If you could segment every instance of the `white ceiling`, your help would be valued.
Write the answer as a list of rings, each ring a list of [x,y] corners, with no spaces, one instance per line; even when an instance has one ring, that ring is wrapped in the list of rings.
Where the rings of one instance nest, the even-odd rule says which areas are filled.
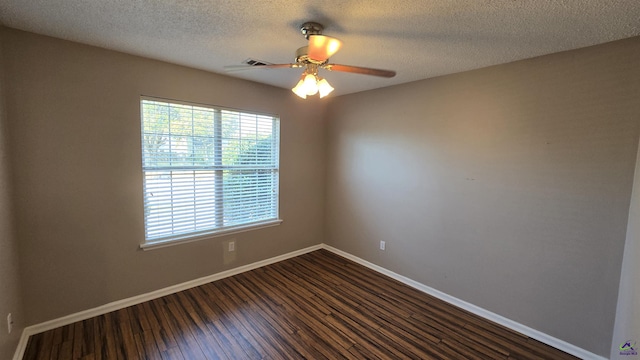
[[[324,34],[343,40],[343,47],[330,61],[334,63],[397,70],[397,77],[389,79],[353,74],[324,71],[321,75],[327,78],[336,89],[334,96],[418,80],[606,42],[640,35],[640,0],[337,0],[313,1],[267,0],[0,0],[0,20],[5,26],[220,73],[225,65],[237,65],[249,57],[274,63],[291,63],[297,48],[307,44],[298,29],[306,21],[317,21],[325,26]],[[297,81],[302,69],[260,70],[228,73],[233,76],[290,89]]]

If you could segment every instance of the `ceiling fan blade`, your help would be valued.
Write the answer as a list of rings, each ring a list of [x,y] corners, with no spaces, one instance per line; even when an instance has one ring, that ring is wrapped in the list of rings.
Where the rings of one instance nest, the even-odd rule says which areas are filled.
[[[296,68],[304,66],[295,62],[290,64],[279,64],[257,65],[236,65],[224,66],[224,70],[229,72],[258,69],[268,69],[291,68]]]
[[[321,35],[309,35],[308,53],[308,57],[313,60],[318,61],[325,61],[334,54],[340,49],[342,45],[341,41],[335,38],[327,36]]]
[[[354,73],[383,77],[390,78],[396,75],[395,71],[379,69],[370,68],[353,66],[346,65],[332,64],[327,64],[322,67],[330,71],[334,71]]]

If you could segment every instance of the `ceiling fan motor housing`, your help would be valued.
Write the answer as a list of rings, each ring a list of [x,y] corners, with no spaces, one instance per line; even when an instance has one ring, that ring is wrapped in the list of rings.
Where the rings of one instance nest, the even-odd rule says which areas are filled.
[[[329,59],[325,59],[324,61],[319,61],[312,59],[308,56],[309,48],[308,46],[305,46],[301,47],[296,50],[295,61],[296,63],[309,64],[322,65],[328,62]]]
[[[324,28],[321,24],[314,22],[307,22],[303,24],[302,23],[300,30],[307,40],[308,40],[310,35],[321,35]]]

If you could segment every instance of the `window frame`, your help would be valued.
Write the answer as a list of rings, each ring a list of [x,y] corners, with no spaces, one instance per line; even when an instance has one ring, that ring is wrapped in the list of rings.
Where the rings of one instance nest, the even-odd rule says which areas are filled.
[[[280,117],[275,114],[264,113],[199,103],[143,95],[139,97],[140,121],[140,146],[141,162],[140,166],[142,181],[142,186],[144,241],[140,244],[140,248],[147,250],[159,248],[211,238],[271,227],[280,225],[283,221],[280,216]],[[259,221],[211,229],[193,231],[176,235],[161,236],[156,239],[149,240],[147,237],[147,201],[146,188],[147,186],[145,173],[150,170],[145,168],[144,141],[145,130],[144,125],[144,100],[164,103],[204,108],[214,111],[225,111],[256,116],[264,116],[273,118],[274,124],[277,128],[273,134],[277,134],[277,141],[276,145],[277,159],[275,170],[277,177],[277,190],[275,206],[275,218]],[[219,133],[217,139],[214,135],[214,141],[223,141]],[[219,127],[221,123],[216,125],[214,122],[214,127]],[[216,218],[216,222],[220,221]]]

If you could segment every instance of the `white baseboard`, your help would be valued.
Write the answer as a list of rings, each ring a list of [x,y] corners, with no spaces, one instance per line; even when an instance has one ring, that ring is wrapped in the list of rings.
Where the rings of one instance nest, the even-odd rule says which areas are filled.
[[[328,245],[320,244],[229,270],[129,298],[120,300],[53,320],[27,327],[23,330],[22,335],[15,353],[13,360],[21,360],[24,354],[29,337],[36,334],[124,308],[195,287],[281,261],[320,249],[325,249],[355,262],[382,274],[386,275],[407,285],[482,317],[573,355],[583,359],[606,360],[606,358],[598,355],[539,331],[447,294],[360,258]]]
[[[324,246],[322,244],[309,247],[239,267],[189,281],[125,299],[116,301],[93,308],[42,323],[26,327],[23,331],[16,351],[13,360],[22,360],[27,344],[29,337],[36,334],[104,314],[148,301],[195,287],[255,269],[320,249]]]
[[[447,294],[411,279],[398,274],[360,258],[333,247],[329,245],[323,244],[323,248],[336,254],[346,258],[382,274],[386,275],[409,286],[477,315],[506,327],[565,352],[583,359],[606,360],[604,357],[597,355],[586,350],[524,325],[467,302]]]

